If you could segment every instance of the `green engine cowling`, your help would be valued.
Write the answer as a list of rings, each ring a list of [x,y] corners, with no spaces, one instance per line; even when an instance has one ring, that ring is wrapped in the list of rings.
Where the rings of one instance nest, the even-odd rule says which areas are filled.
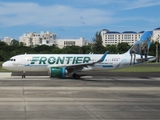
[[[50,77],[57,77],[61,78],[65,77],[65,76],[67,73],[67,71],[65,67],[50,67],[50,72],[49,70]]]

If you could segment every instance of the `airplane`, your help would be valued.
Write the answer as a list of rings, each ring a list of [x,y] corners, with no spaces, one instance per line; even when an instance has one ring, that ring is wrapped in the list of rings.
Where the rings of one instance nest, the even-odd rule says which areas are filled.
[[[17,55],[12,57],[7,61],[2,64],[3,68],[14,71],[19,71],[23,72],[22,77],[23,78],[25,78],[25,72],[32,71],[32,72],[36,71],[41,71],[48,72],[50,77],[56,77],[63,78],[70,74],[72,74],[72,78],[79,79],[81,76],[77,73],[81,71],[98,70],[108,70],[121,68],[134,65],[138,65],[146,62],[155,60],[156,58],[153,56],[148,56],[148,52],[150,45],[151,41],[151,37],[153,33],[153,31],[145,31],[140,38],[140,40],[135,43],[126,53],[122,54],[108,54],[108,50],[103,54],[29,54]]]

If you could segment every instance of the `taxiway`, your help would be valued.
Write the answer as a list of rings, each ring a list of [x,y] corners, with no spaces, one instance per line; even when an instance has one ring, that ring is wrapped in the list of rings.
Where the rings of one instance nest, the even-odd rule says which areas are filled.
[[[6,77],[5,75],[0,77],[0,120],[76,120],[125,120],[123,119],[130,120],[140,119],[155,120],[160,120],[160,77],[124,77],[122,76],[118,77],[110,76],[92,76],[85,76],[81,79],[77,80],[68,78],[64,79],[50,78],[46,76],[29,76],[25,79],[23,79],[19,76]]]

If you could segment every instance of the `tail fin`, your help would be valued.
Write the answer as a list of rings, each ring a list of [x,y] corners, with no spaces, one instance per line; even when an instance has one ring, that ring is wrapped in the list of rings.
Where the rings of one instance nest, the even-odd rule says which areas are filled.
[[[129,53],[131,57],[130,64],[130,65],[135,64],[137,61],[137,63],[141,63],[145,62],[149,60],[148,55],[149,50],[151,42],[151,38],[153,33],[153,31],[145,31],[140,38],[140,40],[135,43],[129,50],[127,53],[128,55]],[[138,58],[135,56],[137,55],[141,56]],[[144,55],[144,59],[143,57]]]
[[[144,55],[148,54],[148,51],[150,47],[152,34],[153,34],[153,31],[145,31],[140,38],[139,41],[138,41],[126,52],[131,54],[135,53],[134,54]]]
[[[142,42],[146,42],[147,44],[148,50],[150,48],[151,40],[151,36],[152,38],[153,31],[145,31],[140,38],[140,42],[139,40],[140,44],[142,44]]]

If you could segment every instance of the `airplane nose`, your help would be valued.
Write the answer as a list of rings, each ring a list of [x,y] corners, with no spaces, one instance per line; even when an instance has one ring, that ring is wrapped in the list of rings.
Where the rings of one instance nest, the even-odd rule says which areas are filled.
[[[5,61],[2,65],[3,68],[6,68],[7,67],[7,63]]]

